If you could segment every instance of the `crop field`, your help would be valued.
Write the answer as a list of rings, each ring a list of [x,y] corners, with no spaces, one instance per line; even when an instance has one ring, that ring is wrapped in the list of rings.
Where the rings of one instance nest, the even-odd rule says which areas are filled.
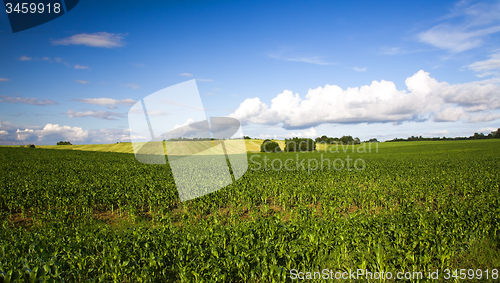
[[[459,268],[491,271],[500,267],[500,139],[485,140],[420,142],[398,142],[339,147],[321,145],[315,153],[258,153],[261,141],[247,140],[249,169],[243,177],[223,189],[190,201],[180,202],[169,165],[148,165],[136,161],[130,144],[90,146],[59,146],[36,148],[0,147],[0,282],[292,282],[291,270],[305,272],[368,270],[375,272],[427,272],[439,269],[440,282],[460,281],[457,276],[445,281],[443,270]],[[396,281],[396,280],[362,280],[358,282]],[[426,277],[413,281],[426,282]]]
[[[112,152],[131,153],[135,153],[131,143],[127,142],[122,143],[110,144],[101,144],[79,145],[47,145],[37,146],[38,148],[51,149],[62,149],[69,150],[67,149],[76,150],[91,151]],[[263,140],[259,139],[253,139],[251,140],[245,140],[246,147],[248,152],[259,152]],[[283,149],[284,147],[284,141],[277,141]],[[319,145],[317,149],[324,149],[324,145]]]

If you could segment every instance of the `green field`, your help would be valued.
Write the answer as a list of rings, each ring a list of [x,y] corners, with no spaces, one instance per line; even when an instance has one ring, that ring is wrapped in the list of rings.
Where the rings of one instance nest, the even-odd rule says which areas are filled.
[[[249,153],[249,170],[240,180],[214,193],[186,202],[180,202],[169,165],[143,165],[135,160],[130,144],[56,146],[40,146],[36,148],[0,147],[1,176],[0,183],[0,282],[291,282],[291,271],[313,272],[328,269],[334,272],[360,269],[389,272],[440,271],[441,282],[458,281],[456,277],[445,281],[443,270],[456,268],[489,270],[489,277],[500,267],[500,139],[489,140],[381,143],[369,151],[367,145],[331,148],[309,153]],[[247,151],[258,151],[261,140],[247,140]],[[325,160],[332,161],[329,169]]]

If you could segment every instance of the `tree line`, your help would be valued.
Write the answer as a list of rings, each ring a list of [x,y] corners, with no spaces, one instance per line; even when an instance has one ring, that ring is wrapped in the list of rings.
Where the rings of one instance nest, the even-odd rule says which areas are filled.
[[[436,137],[428,138],[420,136],[413,136],[406,138],[408,139],[399,138],[395,138],[391,140],[387,141],[389,142],[402,141],[427,141],[448,140],[472,140],[485,139],[489,139],[500,138],[500,129],[499,127],[496,131],[492,131],[490,134],[486,135],[482,133],[474,133],[474,135],[467,137]]]

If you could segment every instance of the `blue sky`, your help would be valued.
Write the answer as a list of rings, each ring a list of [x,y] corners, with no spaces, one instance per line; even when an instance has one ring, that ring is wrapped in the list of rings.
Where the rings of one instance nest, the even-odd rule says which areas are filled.
[[[110,143],[129,140],[127,112],[135,102],[159,90],[195,78],[205,108],[208,116],[231,116],[240,120],[245,135],[264,138],[306,137],[351,135],[364,140],[374,137],[383,140],[414,135],[431,136],[468,136],[476,132],[488,133],[500,126],[500,1],[494,1],[167,1],[144,1],[98,1],[82,0],[75,8],[65,15],[45,24],[17,33],[11,33],[6,11],[0,12],[0,144],[54,144],[60,140],[68,140],[75,144]]]

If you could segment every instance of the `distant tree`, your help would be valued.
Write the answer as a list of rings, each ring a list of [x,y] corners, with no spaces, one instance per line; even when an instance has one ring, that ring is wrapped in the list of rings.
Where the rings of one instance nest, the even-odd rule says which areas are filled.
[[[354,144],[360,144],[361,142],[359,138],[357,136],[354,140]]]
[[[59,141],[61,142],[57,142],[57,145],[73,145],[68,141]]]
[[[353,144],[354,142],[354,140],[352,136],[344,136],[339,139],[342,144]]]
[[[368,143],[369,142],[379,142],[376,138],[373,138],[369,139]]]
[[[309,151],[315,151],[316,149],[316,142],[313,140],[309,138],[300,138],[296,137],[289,139],[285,139],[285,152],[293,152],[302,151],[300,152]]]
[[[488,136],[492,135],[491,136],[491,138],[500,138],[500,129],[499,127],[496,131],[492,131]]]
[[[335,137],[327,137],[326,135],[322,135],[324,136],[318,137],[315,140],[316,143],[320,143],[333,144],[340,141],[339,140],[339,139]]]
[[[482,133],[476,133],[478,132],[474,133],[474,135],[469,137],[469,139],[483,139],[488,138]]]
[[[29,144],[29,148],[35,148],[37,147],[33,144]]]
[[[282,152],[281,148],[280,148],[278,143],[269,139],[265,139],[261,145],[260,150],[262,152],[269,152],[267,153],[276,152]]]
[[[252,139],[248,136],[245,136],[242,138],[247,139]]]

